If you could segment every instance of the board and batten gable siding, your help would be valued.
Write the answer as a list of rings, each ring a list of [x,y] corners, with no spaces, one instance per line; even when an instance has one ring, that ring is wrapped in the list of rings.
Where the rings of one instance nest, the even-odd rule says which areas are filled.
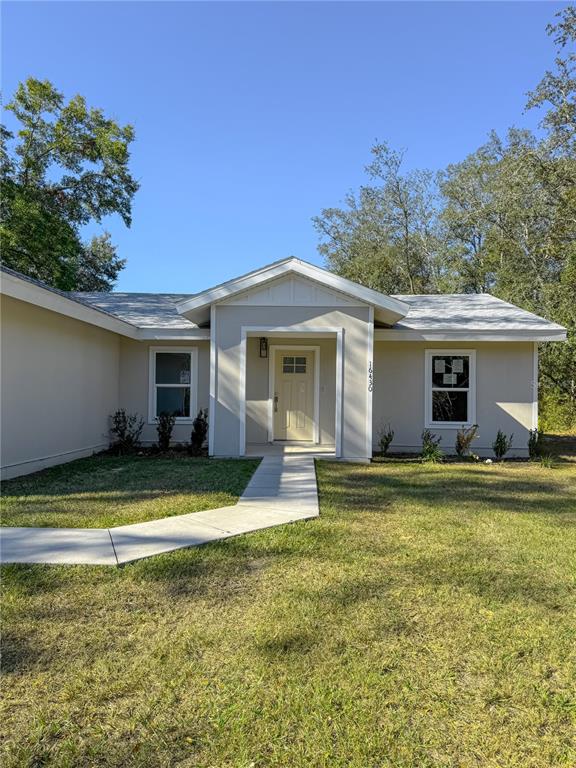
[[[343,352],[342,410],[342,457],[362,458],[367,456],[367,416],[369,408],[368,377],[368,342],[372,310],[367,306],[339,306],[333,307],[297,306],[253,306],[218,304],[213,311],[213,335],[216,346],[215,364],[217,372],[214,395],[213,451],[215,455],[237,455],[241,453],[240,436],[240,398],[242,379],[242,348],[243,328],[269,328],[253,335],[267,336],[271,343],[284,343],[284,338],[290,338],[290,333],[276,334],[272,329],[338,329],[342,330]],[[301,343],[311,343],[317,337],[312,333],[300,337]],[[331,408],[331,404],[327,402],[323,408]]]
[[[3,296],[1,303],[1,352],[2,374],[1,407],[2,435],[2,477],[7,478],[25,474],[91,454],[107,447],[109,442],[108,418],[119,406],[120,337],[114,333],[14,298]]]
[[[192,387],[196,389],[196,398],[197,410],[209,408],[210,341],[136,341],[122,337],[120,347],[120,403],[127,411],[139,414],[144,418],[145,423],[141,438],[143,443],[150,444],[157,442],[157,424],[149,419],[150,379],[150,347],[160,351],[164,347],[171,350],[181,348],[186,350],[198,349],[196,379],[192,378]],[[189,443],[192,426],[190,423],[177,423],[174,427],[172,437],[173,443]],[[197,415],[193,412],[192,419]]]
[[[507,434],[514,434],[511,456],[527,456],[528,431],[534,426],[536,388],[534,380],[534,344],[530,342],[399,342],[375,341],[374,349],[373,447],[378,451],[378,431],[387,424],[395,431],[391,452],[419,452],[421,448],[421,434],[425,426],[425,351],[435,349],[476,350],[476,422],[479,426],[479,437],[472,444],[472,451],[481,455],[492,456],[492,444],[499,428]],[[437,435],[442,437],[441,447],[445,453],[453,453],[457,429],[435,426],[430,429]]]

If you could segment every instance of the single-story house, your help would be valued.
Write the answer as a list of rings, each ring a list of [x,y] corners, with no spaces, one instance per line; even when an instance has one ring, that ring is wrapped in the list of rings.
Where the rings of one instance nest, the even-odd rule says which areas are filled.
[[[458,427],[480,425],[474,451],[488,456],[498,429],[514,434],[513,455],[527,456],[528,431],[538,425],[538,343],[565,340],[563,327],[488,295],[385,295],[298,259],[289,257],[199,293],[65,293],[5,268],[1,273],[2,313],[2,475],[7,478],[94,453],[109,446],[110,415],[119,407],[142,415],[146,422],[142,437],[145,444],[156,441],[156,416],[164,410],[176,414],[175,442],[188,442],[193,419],[200,408],[209,410],[209,455],[230,457],[258,453],[258,447],[276,441],[304,441],[346,460],[369,459],[378,444],[379,430],[387,424],[395,431],[391,452],[418,452],[425,427],[442,437],[442,448],[452,450]]]

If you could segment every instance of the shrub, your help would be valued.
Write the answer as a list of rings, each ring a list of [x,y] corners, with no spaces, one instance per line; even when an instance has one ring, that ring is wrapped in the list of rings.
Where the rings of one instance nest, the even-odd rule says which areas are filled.
[[[512,445],[513,439],[513,433],[508,438],[499,428],[495,441],[491,444],[495,455],[498,460],[502,460],[505,455],[510,449]]]
[[[551,454],[541,455],[540,460],[541,466],[547,468],[553,468],[555,465],[555,461],[554,456],[551,455]]]
[[[165,452],[169,450],[173,430],[175,423],[175,415],[167,412],[162,412],[156,419],[157,423],[158,445],[160,451]]]
[[[394,430],[391,429],[389,425],[387,425],[380,429],[378,436],[378,445],[381,453],[384,457],[387,453],[394,437]]]
[[[192,456],[198,456],[202,454],[202,449],[205,442],[208,431],[208,421],[207,417],[208,413],[206,409],[201,409],[194,420],[193,423],[190,442],[189,451]]]
[[[470,426],[472,427],[459,429],[456,436],[455,448],[457,455],[461,458],[468,456],[470,451],[470,447],[473,440],[476,439],[479,427],[475,425]]]
[[[429,429],[425,429],[422,433],[422,446],[421,461],[426,462],[435,463],[441,461],[443,457],[443,453],[439,446],[442,438],[435,435]]]
[[[112,424],[109,430],[113,436],[112,448],[121,455],[135,451],[139,446],[140,442],[140,438],[144,425],[144,419],[136,413],[128,414],[125,409],[118,409],[111,417]]]
[[[541,456],[543,434],[543,430],[537,428],[529,431],[528,448],[530,457],[534,458]]]

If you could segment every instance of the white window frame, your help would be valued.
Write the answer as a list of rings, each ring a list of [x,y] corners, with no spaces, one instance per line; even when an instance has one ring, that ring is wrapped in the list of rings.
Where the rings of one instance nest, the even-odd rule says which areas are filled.
[[[156,393],[157,388],[167,388],[189,386],[190,390],[190,417],[176,417],[175,424],[188,424],[192,423],[197,413],[198,408],[197,403],[198,381],[198,348],[189,346],[151,346],[149,349],[149,396],[148,419],[148,424],[156,424],[157,413],[156,412],[156,404],[157,400]],[[159,353],[186,353],[190,355],[190,385],[176,384],[162,384],[158,385],[156,382],[156,355]]]
[[[476,350],[472,349],[426,349],[425,354],[425,428],[459,429],[476,424]],[[445,390],[439,387],[433,388],[432,381],[432,359],[436,356],[467,356],[469,360],[469,388],[447,387]],[[464,422],[433,421],[432,396],[434,389],[442,391],[464,391],[468,393],[468,419]]]

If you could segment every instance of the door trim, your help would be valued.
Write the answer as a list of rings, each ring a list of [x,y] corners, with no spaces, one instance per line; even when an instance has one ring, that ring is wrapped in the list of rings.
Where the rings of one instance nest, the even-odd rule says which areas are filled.
[[[317,445],[320,443],[319,416],[320,390],[320,346],[316,345],[272,344],[269,348],[269,374],[268,411],[268,443],[274,442],[274,411],[273,409],[274,401],[276,366],[276,350],[290,350],[308,352],[312,351],[314,354],[314,404],[313,427],[313,438],[312,442]]]

